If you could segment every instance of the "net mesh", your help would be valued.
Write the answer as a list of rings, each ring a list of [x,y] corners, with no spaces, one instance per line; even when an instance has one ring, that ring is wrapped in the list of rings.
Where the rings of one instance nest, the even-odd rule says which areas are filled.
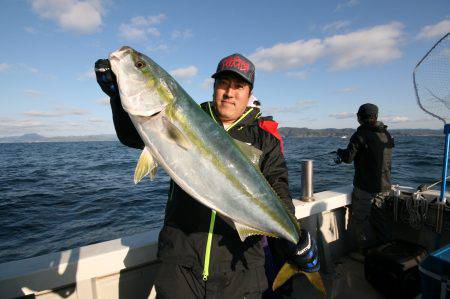
[[[417,101],[421,109],[432,116],[441,120],[446,124],[450,122],[450,32],[435,44],[416,66],[413,73],[413,78]]]

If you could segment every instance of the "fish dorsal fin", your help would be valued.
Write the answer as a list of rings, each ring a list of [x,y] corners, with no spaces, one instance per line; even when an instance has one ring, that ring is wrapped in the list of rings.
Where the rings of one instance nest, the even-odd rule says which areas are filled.
[[[176,126],[169,121],[168,118],[163,116],[162,119],[163,125],[167,132],[166,137],[172,140],[178,145],[184,149],[187,150],[191,148],[191,144],[187,137],[183,134],[183,132],[179,130]]]
[[[259,164],[260,158],[262,154],[262,151],[256,148],[251,145],[241,141],[234,139],[233,139],[235,143],[249,160],[253,163],[252,164],[259,168]]]
[[[151,181],[152,180],[153,181],[156,175],[158,165],[153,156],[150,152],[147,147],[145,147],[141,154],[136,167],[134,177],[134,183],[137,184],[140,180],[141,182],[142,178],[148,175]]]
[[[243,241],[248,237],[254,235],[262,235],[271,237],[275,237],[275,235],[256,229],[252,228],[242,224],[235,222],[234,224],[237,231],[240,237],[241,241]]]

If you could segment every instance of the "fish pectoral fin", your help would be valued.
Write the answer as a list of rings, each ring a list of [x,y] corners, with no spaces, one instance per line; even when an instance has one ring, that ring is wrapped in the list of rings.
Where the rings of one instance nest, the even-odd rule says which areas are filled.
[[[244,154],[252,163],[255,166],[259,169],[259,164],[260,158],[262,154],[262,151],[256,148],[251,145],[241,141],[234,139],[233,140],[235,143],[240,149]]]
[[[180,130],[165,117],[162,117],[162,121],[167,133],[166,137],[172,140],[178,145],[184,149],[187,150],[191,148],[191,144],[188,139],[183,133],[181,130]]]
[[[290,263],[286,262],[282,267],[278,273],[274,281],[272,286],[272,290],[275,290],[285,283],[287,281],[294,275],[300,273],[304,273],[310,283],[326,297],[326,292],[324,284],[319,272],[313,272],[309,273],[309,272],[300,271],[298,267],[295,266]]]
[[[275,235],[259,230],[249,227],[245,225],[234,222],[235,227],[238,233],[241,240],[242,241],[243,241],[248,237],[254,235],[262,235],[271,237],[275,237]]]
[[[153,181],[156,175],[158,165],[153,156],[150,152],[147,147],[145,147],[141,154],[136,167],[135,169],[134,178],[134,182],[135,184],[139,183],[142,179],[144,177],[148,175],[151,181],[152,180]]]

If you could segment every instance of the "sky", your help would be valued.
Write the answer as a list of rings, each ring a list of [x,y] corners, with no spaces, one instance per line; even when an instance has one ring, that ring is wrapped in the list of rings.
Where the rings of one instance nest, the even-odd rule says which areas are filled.
[[[107,97],[96,84],[93,67],[96,60],[125,45],[130,46],[150,57],[171,74],[196,102],[200,103],[212,99],[212,75],[221,57],[240,52],[256,64],[254,95],[261,101],[263,115],[272,115],[282,127],[335,128],[357,127],[355,115],[360,104],[370,102],[380,106],[379,118],[391,128],[442,128],[442,123],[427,116],[417,105],[412,82],[412,71],[417,63],[438,39],[450,30],[450,0],[413,1],[324,0],[312,1],[149,1],[114,0],[0,0],[1,7],[0,16],[0,137],[37,133],[46,136],[113,134],[114,130]]]

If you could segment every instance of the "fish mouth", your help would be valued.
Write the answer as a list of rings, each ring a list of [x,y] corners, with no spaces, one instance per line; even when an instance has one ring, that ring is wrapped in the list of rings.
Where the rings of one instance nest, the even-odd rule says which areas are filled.
[[[130,47],[128,46],[124,46],[120,48],[120,49],[113,52],[109,55],[109,59],[111,63],[113,61],[117,62],[121,60],[131,53],[134,50]]]

